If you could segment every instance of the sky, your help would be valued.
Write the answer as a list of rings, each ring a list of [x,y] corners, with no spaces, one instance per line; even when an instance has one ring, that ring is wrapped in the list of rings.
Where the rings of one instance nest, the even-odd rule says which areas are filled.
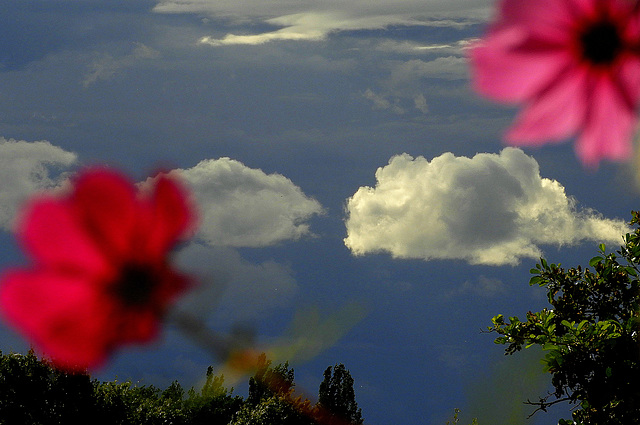
[[[482,33],[493,12],[490,0],[384,0],[372,1],[248,0],[0,0],[0,263],[4,269],[28,262],[11,235],[15,218],[24,199],[43,190],[55,190],[82,167],[105,164],[123,171],[140,184],[159,170],[168,170],[186,181],[199,205],[201,225],[194,239],[174,253],[177,265],[200,278],[201,286],[179,302],[177,309],[197,316],[215,333],[248,335],[259,346],[280,347],[281,361],[290,360],[299,390],[313,399],[326,367],[343,362],[355,380],[356,399],[368,425],[443,424],[460,407],[464,421],[477,416],[482,424],[550,425],[569,415],[566,405],[524,420],[533,409],[521,403],[545,395],[551,379],[541,373],[540,354],[533,350],[507,358],[484,330],[496,314],[523,316],[546,306],[544,290],[528,286],[529,272],[541,256],[567,266],[586,265],[602,241],[612,250],[617,248],[639,198],[633,163],[602,163],[597,170],[582,167],[570,142],[525,149],[504,146],[501,138],[517,109],[488,102],[471,91],[465,48]],[[124,348],[93,376],[164,386],[176,379],[187,387],[198,384],[208,365],[222,366],[169,321],[158,344]],[[29,343],[0,321],[0,351],[25,352]],[[242,381],[229,381],[241,396],[246,389]]]

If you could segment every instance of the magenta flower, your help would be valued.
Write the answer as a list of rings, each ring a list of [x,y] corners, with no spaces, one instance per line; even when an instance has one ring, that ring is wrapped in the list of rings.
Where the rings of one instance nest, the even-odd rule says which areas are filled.
[[[34,268],[9,270],[0,281],[0,309],[6,319],[22,332],[58,366],[69,369],[99,366],[118,345],[136,342],[148,342],[158,335],[159,321],[168,306],[189,284],[188,278],[171,267],[168,260],[168,251],[183,237],[193,230],[194,214],[188,203],[187,194],[179,184],[165,175],[159,175],[151,191],[139,192],[133,184],[120,175],[106,169],[85,170],[74,182],[72,190],[64,196],[43,195],[34,199],[24,211],[18,224],[17,236],[34,261]]]
[[[626,158],[631,154],[631,142],[637,120],[635,112],[640,96],[640,15],[636,0],[500,0],[498,18],[491,25],[485,38],[471,46],[470,53],[474,88],[482,94],[499,101],[524,104],[524,108],[505,137],[508,143],[519,145],[536,145],[577,135],[576,152],[585,165],[594,166],[603,158],[618,160]]]

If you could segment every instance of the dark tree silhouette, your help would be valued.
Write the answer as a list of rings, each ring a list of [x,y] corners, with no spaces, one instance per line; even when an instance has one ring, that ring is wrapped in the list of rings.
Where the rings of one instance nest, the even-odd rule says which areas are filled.
[[[354,381],[350,373],[343,364],[336,364],[333,368],[330,366],[324,371],[324,379],[320,385],[318,404],[320,415],[323,415],[322,422],[331,425],[336,425],[348,423],[355,425],[363,425],[363,420],[361,410],[358,406],[355,398]]]
[[[89,375],[85,373],[69,373],[55,369],[48,362],[39,360],[31,349],[26,355],[16,354],[0,354],[0,424],[5,425],[19,424],[28,425],[39,425],[79,423],[89,423],[94,412],[93,387]]]

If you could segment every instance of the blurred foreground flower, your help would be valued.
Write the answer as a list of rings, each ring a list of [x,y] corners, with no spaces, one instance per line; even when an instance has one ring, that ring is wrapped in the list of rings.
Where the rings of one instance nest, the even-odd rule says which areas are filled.
[[[70,192],[64,196],[44,195],[37,197],[26,207],[18,221],[17,236],[34,261],[33,269],[16,269],[8,271],[0,281],[0,306],[6,319],[21,331],[60,367],[74,369],[100,365],[117,346],[128,343],[151,341],[157,334],[160,320],[169,304],[189,286],[189,279],[172,268],[168,261],[168,253],[177,242],[193,230],[195,217],[183,188],[167,176],[158,175],[151,190],[137,191],[135,186],[119,174],[106,169],[92,169],[78,175]]]
[[[577,136],[576,152],[585,165],[594,166],[603,158],[621,160],[631,156],[631,141],[637,120],[635,112],[640,96],[640,14],[636,0],[500,0],[497,20],[491,25],[485,38],[471,47],[470,56],[475,89],[492,99],[506,102],[523,103],[525,107],[506,136],[507,142],[518,145],[535,144]]]

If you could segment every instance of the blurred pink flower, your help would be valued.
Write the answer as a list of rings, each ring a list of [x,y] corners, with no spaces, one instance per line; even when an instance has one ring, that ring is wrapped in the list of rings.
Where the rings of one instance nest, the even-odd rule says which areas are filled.
[[[524,108],[505,137],[508,143],[519,145],[536,145],[577,135],[576,152],[585,165],[594,166],[603,158],[618,160],[627,158],[631,153],[631,142],[637,120],[635,112],[640,96],[640,15],[636,0],[500,0],[497,20],[490,25],[486,37],[471,47],[470,54],[474,87],[479,92],[495,100],[513,103],[524,103]]]
[[[179,184],[165,175],[158,176],[151,191],[137,191],[133,184],[120,175],[106,169],[92,169],[84,172],[74,181],[72,191],[65,196],[43,195],[34,199],[20,217],[16,235],[35,262],[32,269],[16,269],[8,271],[0,282],[0,307],[7,320],[32,340],[57,366],[70,369],[99,366],[117,346],[128,343],[151,341],[157,334],[160,320],[167,307],[189,284],[189,279],[172,268],[168,261],[168,253],[178,240],[193,230],[194,214],[188,203],[187,194]]]

